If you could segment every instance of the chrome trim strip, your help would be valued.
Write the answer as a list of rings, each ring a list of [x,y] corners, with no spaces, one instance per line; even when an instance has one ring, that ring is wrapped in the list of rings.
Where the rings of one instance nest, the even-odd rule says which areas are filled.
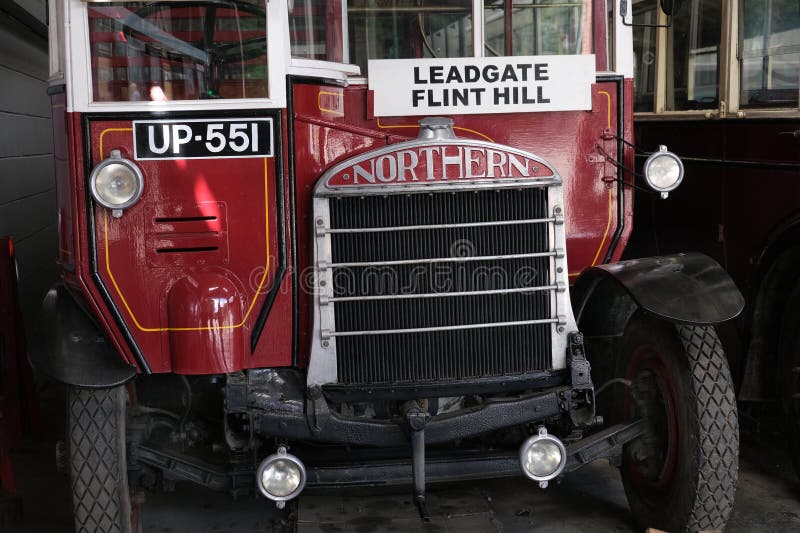
[[[399,329],[389,330],[346,331],[348,332],[322,331],[322,338],[340,337],[349,336],[360,336],[394,334],[445,331],[459,330],[478,329],[500,327],[510,327],[540,324],[558,324],[560,319],[554,318],[549,319],[543,319],[523,321],[490,323],[442,326],[436,327]]]
[[[558,220],[553,217],[540,219],[518,219],[503,221],[496,221],[467,223],[430,225],[398,226],[367,228],[347,228],[340,229],[318,228],[316,231],[326,233],[335,234],[370,233],[400,231],[407,231],[437,229],[463,228],[482,227],[490,227],[512,225],[522,225],[544,223],[554,223]]]
[[[551,301],[551,316],[555,317],[560,321],[552,326],[552,369],[565,369],[567,365],[566,354],[569,334],[577,329],[573,314],[569,290],[568,267],[566,253],[554,255],[550,260],[550,282],[566,289],[557,291]],[[557,219],[557,223],[548,226],[551,245],[557,249],[566,244],[566,230],[563,191],[561,187],[553,187],[548,190],[548,205],[549,213]]]
[[[372,196],[387,196],[420,192],[439,192],[472,190],[479,188],[497,189],[531,187],[549,187],[563,185],[560,177],[549,176],[540,178],[513,178],[501,177],[486,179],[478,179],[455,181],[424,182],[410,185],[386,184],[382,185],[346,186],[335,188],[330,188],[323,186],[326,180],[322,178],[315,187],[314,194],[320,197]]]
[[[301,283],[310,281],[314,284],[307,288],[313,290],[313,323],[310,355],[307,378],[307,386],[336,382],[338,363],[335,338],[322,338],[322,332],[334,328],[334,312],[335,304],[322,305],[322,300],[333,298],[333,271],[315,268],[314,277],[310,280],[304,276],[300,276]],[[313,197],[313,211],[315,219],[315,225],[319,227],[327,225],[330,219],[329,199],[325,197]],[[314,257],[318,260],[331,259],[331,235],[324,234],[317,234],[314,240]]]
[[[324,305],[335,302],[362,301],[385,300],[426,298],[461,297],[466,296],[523,293],[561,290],[561,287],[556,285],[541,286],[477,291],[468,291],[444,293],[401,294],[352,297],[335,297],[328,299],[320,298],[320,303]]]
[[[402,260],[362,262],[344,263],[335,263],[327,264],[321,261],[318,264],[318,268],[322,270],[335,268],[352,267],[366,267],[396,265],[411,264],[424,264],[445,263],[475,261],[490,260],[504,260],[543,257],[555,257],[559,255],[559,251],[536,252],[535,253],[485,256],[450,257],[442,258],[430,258]]]

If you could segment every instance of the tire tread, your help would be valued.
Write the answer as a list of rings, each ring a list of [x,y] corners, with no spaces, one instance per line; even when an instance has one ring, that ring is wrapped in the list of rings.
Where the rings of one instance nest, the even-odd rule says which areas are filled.
[[[737,483],[739,438],[736,400],[729,369],[721,343],[713,327],[686,325],[677,325],[678,335],[684,347],[692,377],[691,393],[699,409],[690,411],[694,419],[690,423],[697,425],[700,439],[697,456],[688,459],[696,461],[699,475],[695,499],[691,504],[686,531],[693,532],[723,529],[733,508]]]
[[[125,413],[125,392],[123,386],[110,389],[70,389],[68,403],[68,435],[70,480],[73,497],[73,505],[76,533],[127,533],[130,529],[130,517],[124,439]]]

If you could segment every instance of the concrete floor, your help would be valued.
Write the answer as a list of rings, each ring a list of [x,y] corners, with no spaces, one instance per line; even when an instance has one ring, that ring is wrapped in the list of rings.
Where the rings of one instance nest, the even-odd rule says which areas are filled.
[[[566,477],[561,484],[542,490],[523,479],[499,480],[430,487],[429,499],[430,524],[422,525],[410,498],[410,490],[356,490],[307,493],[301,499],[297,511],[297,531],[318,533],[387,531],[472,532],[510,532],[537,531],[560,532],[635,532],[617,470],[602,460]],[[784,441],[771,425],[765,425],[762,417],[745,414],[738,490],[735,508],[726,532],[779,532],[800,531],[800,482],[793,472]],[[227,495],[210,493],[194,486],[179,484],[176,493],[149,494],[144,514],[145,531],[158,533],[253,532],[277,531],[279,515],[271,504],[260,498],[233,502]],[[70,532],[72,526],[66,477],[55,470],[54,445],[61,429],[58,423],[48,424],[48,434],[42,442],[31,442],[14,454],[16,474],[24,509],[23,520],[17,524],[0,530],[9,533]],[[45,419],[60,419],[59,395],[49,391],[45,405]],[[753,424],[749,420],[763,420],[759,425]]]

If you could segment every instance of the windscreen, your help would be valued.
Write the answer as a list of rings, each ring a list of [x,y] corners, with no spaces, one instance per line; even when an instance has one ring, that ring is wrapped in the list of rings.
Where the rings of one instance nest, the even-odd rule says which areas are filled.
[[[342,28],[343,0],[294,0],[289,7],[289,25],[292,57],[298,58],[339,62],[345,61],[343,53]]]
[[[90,3],[88,8],[93,98],[96,102],[121,101],[167,101],[176,100],[262,98],[268,97],[266,25],[265,0],[214,0],[205,2],[105,3]]]
[[[350,57],[352,62],[360,66],[362,72],[367,72],[367,60],[372,59],[447,58],[473,56],[473,20],[471,0],[399,0],[392,2],[380,2],[373,0],[355,0],[347,2]]]
[[[485,55],[490,56],[515,55],[568,55],[593,53],[591,20],[592,8],[592,0],[526,0],[510,2],[503,0],[487,0],[484,7],[485,29]]]
[[[472,0],[396,0],[389,2],[374,0],[354,0],[347,2],[348,38],[351,62],[358,64],[365,73],[368,59],[451,58],[475,56],[474,25],[478,23],[473,13]],[[524,0],[509,2],[502,0],[487,0],[480,15],[484,36],[484,56],[557,55],[587,54],[593,52],[591,19],[592,13],[592,0]]]

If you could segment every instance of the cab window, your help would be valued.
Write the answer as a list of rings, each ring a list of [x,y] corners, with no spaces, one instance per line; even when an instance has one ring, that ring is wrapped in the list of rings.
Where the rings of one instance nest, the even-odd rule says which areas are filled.
[[[214,0],[209,2],[109,3],[89,3],[88,8],[93,98],[95,102],[118,101],[152,101],[227,98],[264,98],[268,96],[267,73],[266,16],[264,0]]]
[[[297,58],[338,62],[347,62],[343,52],[342,33],[343,0],[296,0],[290,3],[289,20],[289,25],[291,40],[291,56]]]

